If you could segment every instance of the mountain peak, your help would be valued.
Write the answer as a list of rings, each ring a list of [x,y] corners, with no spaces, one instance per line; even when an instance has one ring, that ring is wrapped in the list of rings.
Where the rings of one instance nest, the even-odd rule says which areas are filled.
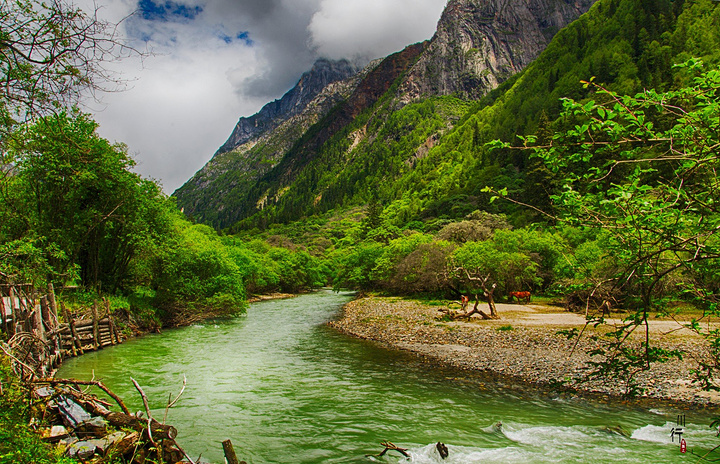
[[[523,69],[539,55],[558,31],[589,10],[595,0],[489,0],[450,0],[442,15],[436,32],[428,49],[408,74],[400,90],[403,100],[407,102],[430,95],[459,95],[468,99],[479,98],[519,71]]]
[[[331,83],[349,78],[358,72],[358,68],[345,59],[339,60],[332,60],[325,58],[320,58],[313,65],[311,69],[303,74],[296,85],[281,98],[267,104],[257,113],[249,117],[241,117],[229,138],[219,149],[216,154],[228,152],[241,145],[279,126],[285,120],[300,113],[319,93]]]

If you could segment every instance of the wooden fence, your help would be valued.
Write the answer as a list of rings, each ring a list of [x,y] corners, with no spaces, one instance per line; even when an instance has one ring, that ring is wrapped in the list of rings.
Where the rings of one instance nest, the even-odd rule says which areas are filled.
[[[43,292],[30,285],[20,285],[0,284],[0,329],[7,335],[8,345],[15,360],[21,367],[24,376],[48,376],[67,356],[77,356],[87,351],[97,350],[107,346],[123,343],[123,337],[112,319],[109,301],[104,298],[102,311],[97,302],[93,304],[89,317],[82,319],[73,314],[60,302],[60,309],[64,322],[60,323],[58,307],[52,283]]]

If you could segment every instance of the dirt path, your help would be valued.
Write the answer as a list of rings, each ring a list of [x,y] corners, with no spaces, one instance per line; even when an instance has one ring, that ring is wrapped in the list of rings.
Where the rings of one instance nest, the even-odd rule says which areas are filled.
[[[497,325],[508,324],[527,327],[566,328],[582,328],[586,321],[584,314],[568,312],[563,308],[554,306],[531,304],[526,305],[514,304],[496,304],[501,321],[489,321]],[[700,338],[696,333],[672,320],[657,320],[649,319],[649,325],[650,333],[658,337],[662,336]],[[608,324],[621,325],[623,320],[611,317],[606,319]]]

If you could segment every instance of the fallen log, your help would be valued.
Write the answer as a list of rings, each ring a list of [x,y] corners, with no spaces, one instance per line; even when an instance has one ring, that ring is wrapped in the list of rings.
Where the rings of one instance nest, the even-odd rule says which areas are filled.
[[[147,421],[144,419],[138,419],[136,416],[119,412],[112,412],[105,417],[109,424],[119,428],[129,428],[139,432],[143,432],[147,430]],[[160,423],[154,419],[150,419],[150,431],[153,438],[169,439],[174,440],[177,436],[177,429],[169,425]],[[149,438],[148,434],[146,432],[146,438]]]
[[[139,446],[140,438],[140,433],[136,432],[132,432],[124,437],[112,447],[109,449],[115,454],[120,456],[124,456],[129,454],[133,451]]]

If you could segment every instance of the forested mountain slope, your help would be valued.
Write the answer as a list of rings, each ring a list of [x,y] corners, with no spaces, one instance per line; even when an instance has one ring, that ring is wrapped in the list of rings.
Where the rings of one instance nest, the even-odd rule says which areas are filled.
[[[478,208],[493,211],[487,196],[480,191],[485,187],[508,188],[516,199],[543,208],[549,207],[548,195],[555,188],[553,175],[522,151],[496,151],[490,154],[484,145],[495,138],[519,144],[516,135],[539,132],[540,137],[549,138],[555,130],[572,127],[572,121],[556,120],[563,105],[563,98],[584,99],[592,91],[583,87],[581,81],[593,78],[595,82],[620,93],[632,95],[647,88],[664,91],[687,83],[683,68],[673,66],[692,57],[700,58],[709,66],[716,66],[720,60],[720,5],[710,0],[688,1],[600,0],[586,15],[558,33],[544,52],[522,73],[477,104],[425,158],[381,194],[389,201],[403,199],[395,203],[395,210],[404,212],[401,216],[425,216],[444,215],[459,217]],[[524,207],[516,209],[506,204],[504,212],[525,216],[520,222],[538,219]]]
[[[564,97],[583,99],[587,93],[580,81],[595,77],[595,81],[619,92],[632,94],[645,88],[669,89],[683,82],[682,70],[672,66],[693,56],[717,65],[720,48],[720,7],[711,0],[684,1],[600,0],[587,13],[557,34],[543,53],[523,71],[480,100],[472,104],[455,96],[432,97],[401,106],[396,103],[402,79],[368,112],[357,118],[320,148],[314,158],[290,183],[273,178],[277,171],[270,171],[254,189],[256,195],[275,181],[277,200],[234,228],[263,227],[270,223],[287,221],[340,207],[367,203],[373,197],[388,207],[386,212],[398,225],[434,217],[459,218],[477,209],[499,212],[482,190],[486,186],[509,189],[516,198],[540,207],[549,207],[548,196],[554,187],[552,175],[521,152],[511,151],[488,153],[485,143],[496,138],[513,141],[516,135],[534,132],[539,128],[547,133],[567,122],[556,120]],[[527,209],[505,205],[503,211],[512,215],[518,224],[537,219]]]
[[[525,0],[517,2],[494,0],[451,0],[440,21],[437,32],[429,43],[417,44],[388,57],[348,80],[333,83],[308,106],[309,111],[285,120],[275,127],[263,124],[261,132],[251,123],[267,119],[260,114],[240,121],[232,136],[207,165],[175,193],[180,206],[197,219],[222,228],[269,206],[274,210],[274,206],[296,182],[303,182],[303,168],[328,150],[329,144],[344,149],[383,144],[389,133],[406,130],[392,120],[394,112],[409,103],[433,96],[455,95],[465,100],[483,95],[535,59],[556,32],[589,8],[594,0]],[[426,126],[404,141],[401,150],[422,155],[459,115],[458,110],[465,111],[464,103],[456,102],[438,112]],[[345,192],[338,194],[336,188],[329,192],[315,191],[312,197],[293,198],[292,206],[282,209],[282,218],[293,218],[304,212],[303,201],[323,209],[347,196]],[[355,180],[340,180],[342,185]],[[428,107],[421,111],[427,115]]]
[[[203,222],[217,225],[218,218],[223,216],[227,198],[244,197],[253,183],[276,164],[302,134],[325,115],[336,105],[348,97],[364,76],[377,63],[372,63],[364,70],[360,71],[346,60],[336,61],[321,59],[314,64],[312,69],[304,74],[295,86],[280,99],[269,103],[253,116],[240,118],[228,140],[222,145],[207,164],[174,193],[186,213]]]

